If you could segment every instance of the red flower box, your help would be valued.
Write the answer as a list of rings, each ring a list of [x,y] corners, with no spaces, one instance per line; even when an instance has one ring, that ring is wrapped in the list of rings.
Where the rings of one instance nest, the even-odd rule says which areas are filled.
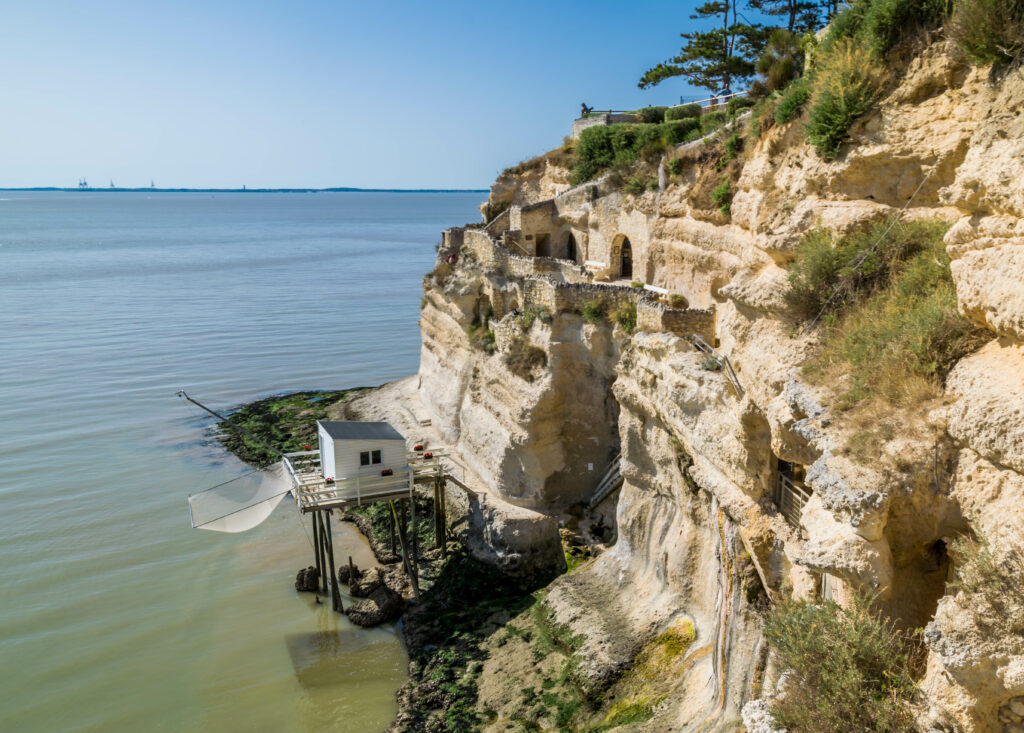
[[[416,444],[414,447],[414,451],[423,451],[424,447],[422,444]]]
[[[433,458],[433,453],[431,452],[427,452],[423,454],[423,458],[428,459]]]
[[[389,476],[393,475],[393,470],[391,469],[384,469],[380,472],[382,476]]]

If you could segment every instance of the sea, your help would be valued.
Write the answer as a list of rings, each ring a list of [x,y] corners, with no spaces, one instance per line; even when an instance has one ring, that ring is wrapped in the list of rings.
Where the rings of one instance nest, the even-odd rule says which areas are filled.
[[[483,193],[220,193],[0,192],[0,731],[378,731],[387,728],[396,712],[395,693],[407,677],[407,656],[394,625],[362,630],[293,587],[296,571],[314,561],[307,527],[288,500],[262,525],[246,533],[228,534],[191,529],[186,496],[244,473],[247,469],[208,437],[213,418],[174,395],[181,389],[215,409],[227,410],[253,399],[286,391],[375,385],[411,374],[418,368],[420,287],[444,228],[476,220]],[[372,558],[364,539],[349,526],[336,535],[336,554],[366,563]]]

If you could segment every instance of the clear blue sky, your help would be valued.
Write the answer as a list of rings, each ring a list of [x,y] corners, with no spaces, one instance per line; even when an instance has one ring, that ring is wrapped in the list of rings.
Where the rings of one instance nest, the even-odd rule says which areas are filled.
[[[560,144],[583,100],[594,106],[622,108],[678,102],[680,95],[704,96],[675,78],[652,90],[640,91],[635,83],[645,69],[677,52],[694,2],[444,2],[369,0],[363,2],[95,1],[39,1],[6,3],[0,15],[0,87],[5,100],[0,144],[0,186],[75,185],[81,175],[93,185],[145,186],[153,179],[161,187],[325,187],[486,188],[502,168]]]

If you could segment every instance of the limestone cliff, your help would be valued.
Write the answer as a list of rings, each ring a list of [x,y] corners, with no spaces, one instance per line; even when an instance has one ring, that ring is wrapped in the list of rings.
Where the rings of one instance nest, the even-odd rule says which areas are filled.
[[[709,205],[700,142],[674,152],[692,161],[677,177],[660,170],[658,190],[626,196],[607,178],[571,189],[550,164],[503,176],[492,193],[489,211],[503,210],[486,227],[447,231],[436,268],[425,280],[419,396],[488,508],[475,518],[476,553],[518,571],[562,565],[557,526],[575,525],[607,466],[621,453],[622,488],[578,525],[582,528],[614,503],[615,542],[592,563],[553,582],[546,601],[556,619],[582,638],[577,672],[585,684],[608,689],[656,636],[681,618],[692,623],[696,638],[639,730],[740,730],[743,707],[776,681],[759,631],[764,597],[824,594],[843,602],[855,591],[877,592],[880,606],[906,629],[927,626],[928,659],[919,722],[945,730],[998,731],[1024,692],[1024,649],[977,633],[951,584],[945,548],[955,536],[971,530],[996,550],[1024,542],[1024,151],[1024,70],[1017,68],[995,82],[940,41],[921,49],[874,110],[858,122],[837,161],[822,161],[794,122],[751,140],[736,173],[730,217]],[[843,450],[854,428],[835,409],[828,385],[807,383],[800,370],[818,344],[819,330],[798,327],[785,298],[788,268],[799,240],[817,226],[844,233],[903,211],[903,220],[939,219],[952,224],[946,237],[960,312],[987,331],[990,342],[955,365],[938,400],[877,417],[901,428],[881,441],[878,461],[859,461]],[[807,504],[796,516],[779,510],[780,472],[804,465]],[[694,349],[693,334],[719,351],[717,360]],[[747,725],[758,719],[757,705],[748,707]]]

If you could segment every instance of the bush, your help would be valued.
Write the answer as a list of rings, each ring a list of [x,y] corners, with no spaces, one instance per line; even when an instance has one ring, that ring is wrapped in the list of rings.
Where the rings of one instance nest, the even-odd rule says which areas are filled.
[[[640,122],[649,124],[656,123],[660,123],[665,120],[668,107],[664,106],[656,106],[654,107],[648,106],[637,111]]]
[[[551,323],[553,319],[549,310],[544,306],[535,306],[524,309],[519,319],[520,325],[524,330],[528,330],[532,325],[535,320],[539,320],[544,323]]]
[[[637,322],[637,308],[635,303],[631,303],[623,306],[614,312],[613,317],[616,323],[627,333],[631,333],[635,330]]]
[[[952,586],[962,596],[956,600],[961,607],[972,611],[974,625],[988,638],[1001,640],[1014,646],[1011,653],[1020,654],[1024,649],[1024,557],[1018,548],[1008,547],[998,558],[987,544],[973,542],[965,537],[954,541],[952,548],[956,557],[961,559],[956,568],[956,578]]]
[[[838,41],[833,51],[824,58],[814,80],[809,121],[807,125],[808,138],[823,158],[831,160],[837,157],[841,146],[847,137],[851,125],[874,106],[881,83],[881,73],[868,54],[860,46],[849,40]]]
[[[711,355],[707,355],[701,363],[701,369],[708,371],[719,371],[723,368],[721,362],[715,357]]]
[[[754,106],[757,101],[747,96],[741,96],[739,97],[734,97],[729,100],[726,111],[729,117],[733,117],[743,110]]]
[[[571,174],[571,180],[574,185],[592,178],[602,170],[612,165],[615,155],[615,149],[613,143],[613,132],[616,125],[608,126],[601,125],[587,128],[581,133],[577,146],[577,159]]]
[[[666,140],[670,144],[678,144],[685,141],[690,134],[700,130],[700,125],[699,120],[691,118],[664,123],[662,127],[664,131]]]
[[[524,338],[517,338],[512,341],[509,347],[509,351],[504,355],[504,362],[509,371],[526,381],[532,382],[534,378],[533,372],[536,368],[546,366],[547,358],[544,350],[532,344]]]
[[[947,27],[949,37],[972,62],[980,65],[1009,63],[1020,57],[1024,51],[1024,0],[957,0]]]
[[[602,301],[593,300],[584,302],[582,307],[581,314],[585,321],[592,324],[596,324],[602,321],[604,317],[604,307]]]
[[[632,281],[631,282],[631,287],[637,289],[641,289],[645,286],[643,281],[635,280]]]
[[[573,185],[592,179],[604,170],[613,166],[628,166],[642,157],[649,158],[663,151],[667,143],[682,135],[683,130],[675,130],[668,125],[617,124],[588,128],[582,132],[576,151],[576,162],[569,178]],[[670,123],[675,126],[681,123]]]
[[[785,124],[796,118],[806,103],[810,95],[809,85],[803,78],[795,81],[784,90],[775,107],[774,118],[775,123],[779,125]]]
[[[664,117],[665,121],[681,120],[688,119],[695,119],[700,117],[702,113],[702,107],[698,104],[688,104],[669,108],[666,112]]]
[[[925,28],[934,27],[941,23],[946,11],[946,0],[873,0],[866,4],[861,25],[858,34],[871,53],[877,57],[881,56],[903,40]]]
[[[634,195],[641,195],[646,189],[646,177],[639,173],[629,179],[626,183],[623,189],[627,194]]]
[[[678,176],[682,173],[684,162],[682,158],[673,158],[668,161],[667,168],[670,175]]]
[[[668,296],[668,303],[671,308],[681,309],[685,309],[689,307],[688,299],[682,294],[673,293]]]
[[[733,133],[726,141],[724,145],[726,152],[724,160],[727,162],[735,158],[742,149],[743,147],[743,140],[737,133]]]
[[[808,317],[824,311],[827,328],[821,351],[809,362],[808,371],[822,373],[837,366],[849,372],[851,378],[842,398],[845,403],[878,397],[898,405],[913,404],[934,395],[953,364],[986,341],[984,332],[958,313],[956,294],[949,269],[949,258],[942,239],[946,224],[918,222],[892,229],[884,239],[878,240],[886,224],[833,242],[828,233],[813,232],[801,244],[789,275],[791,287],[785,298]]]
[[[783,601],[777,605],[765,628],[765,636],[776,652],[781,668],[789,670],[790,681],[785,688],[786,694],[775,699],[770,708],[775,726],[793,731],[813,731],[817,733],[845,733],[849,731],[885,731],[889,733],[909,733],[916,730],[909,704],[915,691],[911,668],[912,646],[903,639],[892,624],[871,613],[868,601],[859,595],[847,609],[830,601],[814,604],[804,601]]]
[[[732,193],[728,179],[723,177],[718,187],[713,190],[711,194],[712,199],[719,207],[722,214],[729,216],[731,212]]]
[[[722,111],[714,111],[704,114],[700,119],[700,126],[702,133],[706,134],[723,126],[726,121],[726,114]]]

